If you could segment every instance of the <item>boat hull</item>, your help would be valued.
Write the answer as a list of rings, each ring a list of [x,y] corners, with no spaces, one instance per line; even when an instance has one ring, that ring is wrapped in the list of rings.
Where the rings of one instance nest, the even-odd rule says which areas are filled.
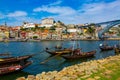
[[[68,54],[72,52],[72,50],[62,50],[54,51],[46,50],[46,52],[52,55],[56,55],[59,54],[63,55],[64,54]]]
[[[0,75],[2,75],[14,72],[19,71],[25,68],[31,64],[32,64],[32,61],[25,61],[27,62],[23,65],[18,64],[18,65],[13,66],[14,64],[13,62],[10,66],[6,67],[2,67],[2,69],[0,66]],[[16,64],[16,63],[15,62],[15,64]],[[4,66],[4,65],[3,64],[3,66]]]
[[[115,53],[119,54],[120,53],[120,49],[118,48],[114,48]]]
[[[93,51],[87,52],[86,52],[82,54],[80,54],[78,55],[73,53],[73,55],[62,55],[63,58],[68,59],[75,59],[82,58],[86,58],[94,56],[96,52],[96,50]]]
[[[10,63],[22,61],[20,60],[26,60],[32,57],[32,55],[24,55],[26,56],[13,57],[1,58],[0,59],[0,64]]]
[[[112,50],[115,48],[113,47],[100,47],[101,51],[105,51]]]

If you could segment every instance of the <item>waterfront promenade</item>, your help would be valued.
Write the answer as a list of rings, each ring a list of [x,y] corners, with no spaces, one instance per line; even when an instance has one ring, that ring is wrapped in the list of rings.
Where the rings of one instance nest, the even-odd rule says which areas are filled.
[[[13,41],[18,42],[33,42],[46,41],[72,41],[76,40],[74,41],[81,40],[94,40],[92,41],[97,40],[102,40],[97,38],[95,39],[82,39],[78,38],[80,39],[18,39],[20,40],[14,39],[10,39],[4,40],[0,40],[0,42],[15,42]],[[120,38],[109,38],[106,40],[120,40]]]
[[[59,71],[55,71],[43,72],[42,73],[35,75],[37,76],[32,75],[28,75],[28,77],[27,78],[23,77],[21,77],[15,80],[120,80],[120,75],[119,77],[120,73],[119,71],[120,69],[120,55],[115,55],[117,56],[111,56],[104,59],[98,60],[92,60],[88,62],[84,62],[80,64],[78,64],[71,66],[63,68],[62,70],[58,72]]]

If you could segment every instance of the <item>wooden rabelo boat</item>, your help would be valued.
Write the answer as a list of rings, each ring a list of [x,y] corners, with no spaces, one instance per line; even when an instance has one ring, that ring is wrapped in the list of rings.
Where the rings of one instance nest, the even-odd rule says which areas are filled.
[[[115,48],[113,46],[109,46],[106,44],[100,44],[99,49],[100,47],[101,51],[113,50]]]
[[[26,56],[12,57],[0,58],[0,75],[1,75],[13,72],[18,71],[23,69],[32,63],[32,61],[28,61],[28,59],[32,57],[32,55],[24,55]]]
[[[120,52],[120,44],[118,44],[114,46],[114,49],[115,53],[119,54]]]
[[[64,54],[67,54],[72,52],[72,50],[68,49],[65,49],[61,50],[46,50],[46,52],[51,54],[53,55],[62,54],[60,55]]]
[[[91,57],[95,55],[96,51],[97,50],[95,50],[88,52],[81,52],[81,50],[80,49],[76,49],[73,53],[64,55],[62,55],[63,58],[68,59],[72,59],[85,58]]]
[[[3,64],[5,65],[0,65],[0,75],[1,75],[13,72],[18,71],[23,69],[32,63],[32,61],[25,61],[21,63],[18,63],[18,62]],[[22,61],[22,60],[21,59],[21,61]]]
[[[114,48],[115,53],[120,53],[120,48]]]
[[[15,62],[18,62],[22,60],[26,60],[32,57],[34,55],[26,55],[24,56],[12,57],[10,57],[0,58],[0,64],[7,63],[13,62],[11,63]]]
[[[52,49],[46,48],[46,52],[52,55],[55,55],[59,54],[63,55],[64,54],[68,54],[72,52],[72,49],[70,48],[58,48]]]

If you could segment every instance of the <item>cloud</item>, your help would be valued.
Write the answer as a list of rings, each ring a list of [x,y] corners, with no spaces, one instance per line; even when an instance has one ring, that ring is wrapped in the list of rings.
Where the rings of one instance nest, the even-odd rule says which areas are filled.
[[[47,7],[49,6],[44,6],[36,8],[32,11],[37,12],[46,12],[54,14],[64,15],[68,15],[75,14],[77,12],[75,10],[70,7],[66,7],[56,6]]]
[[[40,20],[33,17],[26,17],[25,16],[21,17],[15,18],[16,21],[21,21],[22,22],[26,21],[27,22],[40,23]]]
[[[4,19],[5,17],[5,15],[4,14],[0,12],[0,19]]]
[[[52,17],[56,19],[54,20],[60,20],[68,24],[75,23],[75,24],[84,23],[96,23],[100,22],[113,20],[120,19],[120,8],[119,10],[120,5],[118,4],[120,4],[120,0],[117,0],[115,1],[107,3],[105,2],[101,2],[97,3],[99,2],[89,3],[84,3],[83,5],[79,6],[79,8],[77,10],[72,8],[68,6],[48,6],[50,7],[46,6],[39,7],[33,10],[36,12],[46,12],[51,13],[56,15],[48,16],[45,17]]]
[[[119,0],[116,1],[108,3],[102,2],[96,3],[92,3],[84,4],[80,10],[78,10],[85,13],[83,14],[89,14],[87,15],[94,14],[101,14],[110,13],[108,12],[112,10],[112,11],[119,10],[120,4],[119,6],[120,2]],[[109,12],[111,13],[113,13],[113,12]],[[105,12],[106,13],[104,13],[104,12]]]
[[[59,0],[50,4],[49,5],[49,6],[53,6],[58,5],[62,3],[62,0]]]
[[[7,24],[10,26],[19,26],[23,25],[24,20],[26,22],[39,23],[40,23],[40,19],[37,19],[33,17],[21,16],[17,17],[9,17],[7,20]],[[0,23],[4,23],[2,22],[0,21]]]
[[[0,19],[1,19],[5,18],[2,16],[4,15],[0,13]]]
[[[77,11],[72,8],[67,6],[57,6],[59,5],[63,2],[60,0],[57,1],[50,4],[41,6],[42,7],[38,7],[32,10],[35,12],[45,12],[54,14],[63,15],[69,15],[77,13],[75,12]]]
[[[9,17],[16,17],[23,16],[27,16],[27,12],[23,11],[16,11],[12,13],[10,13],[6,16]]]
[[[96,14],[102,12],[105,8],[105,7],[104,3],[94,3],[90,4],[84,4],[79,11],[80,12],[84,12],[84,14],[88,14],[88,15],[92,14]]]
[[[9,19],[11,26],[13,22],[14,23],[13,26],[16,22],[16,25],[22,23],[24,21],[39,23],[40,23],[40,20],[47,17],[51,17],[55,19],[56,21],[59,20],[65,23],[66,24],[73,24],[90,23],[97,23],[101,22],[114,20],[119,19],[120,19],[120,8],[119,10],[120,5],[118,4],[120,4],[120,0],[117,0],[110,2],[99,1],[99,2],[96,0],[96,2],[93,2],[93,0],[86,0],[88,1],[87,3],[83,3],[79,6],[75,8],[72,7],[74,6],[64,6],[60,3],[65,3],[61,1],[63,0],[59,0],[57,1],[47,5],[43,5],[35,8],[33,9],[33,13],[29,13],[29,16],[27,12],[23,11],[14,11],[16,12],[6,14],[6,16],[1,13],[0,14],[0,18],[5,18],[7,17]]]
[[[58,0],[58,1],[51,3],[47,5],[44,5],[42,7],[37,7],[37,8],[33,9],[34,12],[46,11],[46,12],[53,12],[53,13],[58,12],[59,13],[60,11],[59,11],[55,8],[58,5],[62,3],[62,0]],[[59,8],[59,6],[57,8]],[[53,11],[51,9],[53,9]],[[49,10],[46,10],[49,9]],[[55,11],[55,12],[54,12]]]

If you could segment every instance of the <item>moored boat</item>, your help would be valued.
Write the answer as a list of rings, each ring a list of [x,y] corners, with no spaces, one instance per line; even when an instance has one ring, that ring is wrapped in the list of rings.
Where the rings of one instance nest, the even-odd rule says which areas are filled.
[[[68,59],[72,59],[85,58],[91,57],[95,55],[96,51],[97,50],[95,50],[88,52],[82,52],[79,50],[77,50],[71,54],[62,55],[63,58]]]
[[[114,46],[114,49],[115,53],[119,54],[120,52],[120,44],[118,44]]]
[[[62,54],[60,55],[64,54],[68,54],[72,52],[72,50],[70,49],[63,49],[59,50],[46,50],[46,52],[51,54],[53,55]]]
[[[110,46],[106,44],[100,44],[99,49],[100,47],[101,51],[113,50],[115,48],[112,46]]]
[[[114,48],[115,53],[120,53],[120,49],[118,48]]]
[[[9,63],[18,62],[22,60],[26,60],[32,57],[34,55],[27,55],[23,56],[15,57],[10,57],[0,58],[0,64],[7,63]]]
[[[56,46],[52,49],[46,48],[46,52],[52,55],[53,55],[62,54],[60,55],[64,54],[68,54],[72,52],[72,48],[64,48],[61,46]]]
[[[0,75],[2,75],[13,72],[21,70],[28,66],[33,62],[31,61],[24,61],[24,63],[15,63],[17,62],[13,63],[9,63],[2,65],[0,65]]]

